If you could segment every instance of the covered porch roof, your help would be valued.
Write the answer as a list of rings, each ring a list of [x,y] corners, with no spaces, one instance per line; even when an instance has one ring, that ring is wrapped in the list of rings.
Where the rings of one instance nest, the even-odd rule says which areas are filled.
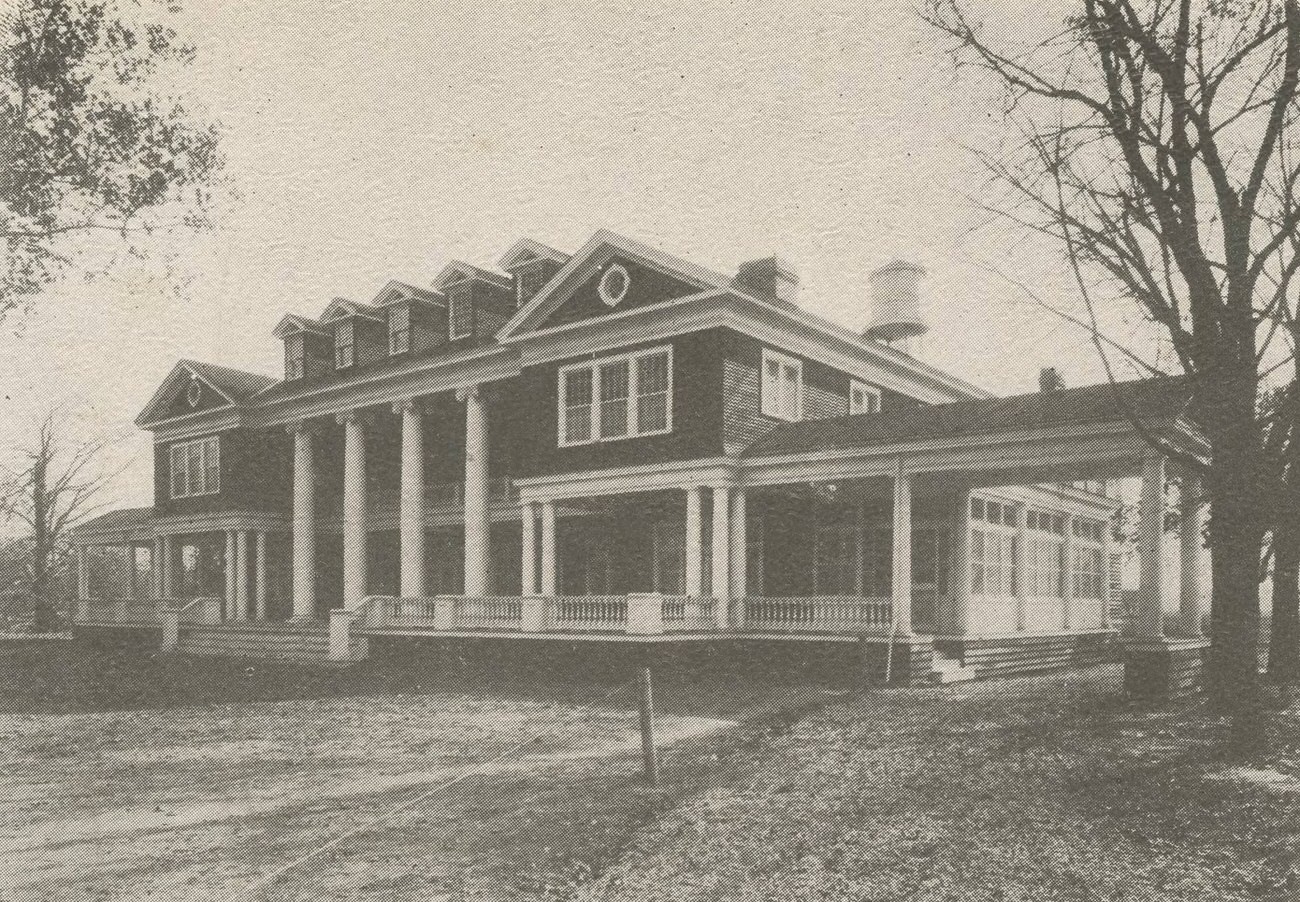
[[[859,476],[886,475],[900,468],[909,474],[946,474],[971,486],[1120,478],[1137,474],[1153,439],[1193,456],[1208,459],[1208,444],[1186,414],[1192,391],[1187,377],[1164,377],[1004,397],[968,399],[950,403],[780,424],[753,443],[740,457],[745,484],[758,485]]]

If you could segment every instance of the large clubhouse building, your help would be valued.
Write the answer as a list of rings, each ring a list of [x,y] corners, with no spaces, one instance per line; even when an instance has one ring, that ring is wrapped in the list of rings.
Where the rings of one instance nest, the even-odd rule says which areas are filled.
[[[1141,590],[1126,629],[1134,650],[1163,660],[1201,647],[1199,623],[1208,592],[1199,510],[1189,505],[1180,542],[1164,530],[1165,459],[1151,450],[1151,435],[1198,454],[1204,445],[1182,417],[1188,386],[1178,377],[1064,390],[1047,377],[1040,393],[999,399],[910,355],[908,341],[921,330],[917,266],[896,261],[873,274],[874,317],[866,334],[849,331],[800,307],[796,274],[778,257],[744,263],[733,276],[712,271],[603,230],[572,255],[524,238],[491,269],[453,262],[426,288],[391,281],[369,304],[334,299],[316,319],[287,314],[273,333],[285,346],[281,380],[190,360],[179,362],[136,421],[155,436],[155,501],[151,508],[115,511],[79,527],[78,631],[155,630],[166,648],[236,654],[305,652],[349,661],[388,636],[613,642],[858,642],[900,678],[957,679],[1060,666],[1094,653],[1117,635],[1113,527],[1116,479],[1143,477]],[[1182,636],[1164,636],[1164,593],[1180,596]],[[1165,567],[1166,547],[1181,552],[1181,566]]]

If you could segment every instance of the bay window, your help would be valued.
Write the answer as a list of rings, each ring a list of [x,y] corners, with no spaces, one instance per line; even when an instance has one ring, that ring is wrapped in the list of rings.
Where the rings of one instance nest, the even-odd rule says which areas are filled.
[[[567,446],[671,432],[672,347],[662,347],[563,367],[559,373],[559,445]]]

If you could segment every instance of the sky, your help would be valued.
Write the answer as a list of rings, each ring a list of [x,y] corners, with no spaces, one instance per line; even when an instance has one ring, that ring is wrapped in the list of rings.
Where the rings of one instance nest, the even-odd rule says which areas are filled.
[[[931,329],[916,354],[999,395],[1034,390],[1040,366],[1057,366],[1073,386],[1105,378],[1087,337],[1036,305],[1014,283],[1066,304],[1074,292],[1054,249],[992,220],[978,205],[995,200],[970,149],[995,147],[1007,137],[996,93],[953,67],[945,45],[915,14],[915,2],[667,3],[650,10],[603,2],[490,4],[415,0],[190,0],[176,25],[197,46],[197,61],[172,86],[223,126],[228,179],[238,194],[221,203],[211,232],[160,235],[148,261],[123,260],[89,281],[74,274],[39,297],[30,315],[0,324],[0,431],[11,451],[51,406],[70,412],[76,431],[114,439],[113,504],[151,504],[150,437],[130,424],[180,357],[279,375],[282,351],[270,331],[286,311],[317,316],[334,296],[369,301],[390,278],[427,285],[452,258],[490,267],[522,235],[571,252],[604,226],[727,273],[747,259],[778,253],[798,269],[804,306],[856,329],[869,321],[869,272],[898,257],[927,267],[924,295]],[[1000,0],[983,4],[990,19],[1007,27],[1042,17],[1043,3]]]

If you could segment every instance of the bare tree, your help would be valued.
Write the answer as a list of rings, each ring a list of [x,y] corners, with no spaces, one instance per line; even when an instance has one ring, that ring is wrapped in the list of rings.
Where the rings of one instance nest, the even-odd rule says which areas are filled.
[[[68,530],[102,510],[99,497],[118,473],[103,468],[103,456],[108,444],[100,440],[74,440],[67,437],[56,411],[41,419],[33,445],[19,452],[22,462],[0,487],[0,510],[7,520],[23,524],[26,534],[22,537],[28,546],[25,588],[32,599],[35,629],[41,633],[55,628],[58,620],[54,595],[54,576],[61,561],[67,557]]]
[[[931,0],[925,18],[955,41],[957,60],[990,74],[1006,95],[1006,120],[1016,128],[1017,147],[984,161],[1013,199],[995,207],[1014,221],[1058,241],[1073,271],[1095,335],[1099,315],[1122,306],[1141,311],[1167,340],[1194,389],[1190,410],[1212,447],[1208,466],[1146,433],[1147,440],[1203,477],[1211,508],[1210,538],[1214,586],[1208,686],[1216,703],[1236,709],[1257,699],[1256,648],[1259,628],[1260,554],[1282,473],[1265,449],[1261,391],[1277,380],[1290,381],[1297,336],[1297,183],[1300,173],[1295,131],[1300,54],[1300,8],[1296,1],[1230,0],[1080,0],[1054,33],[1026,47],[997,40],[971,18],[966,0]],[[1095,343],[1110,370],[1106,345]]]
[[[0,318],[25,305],[73,259],[73,248],[99,244],[92,236],[130,239],[125,246],[141,255],[147,248],[143,238],[165,227],[204,227],[221,166],[216,127],[203,121],[165,89],[170,71],[189,64],[195,53],[166,22],[170,12],[159,0],[20,0],[0,11]],[[158,14],[153,21],[143,18],[147,6]]]

